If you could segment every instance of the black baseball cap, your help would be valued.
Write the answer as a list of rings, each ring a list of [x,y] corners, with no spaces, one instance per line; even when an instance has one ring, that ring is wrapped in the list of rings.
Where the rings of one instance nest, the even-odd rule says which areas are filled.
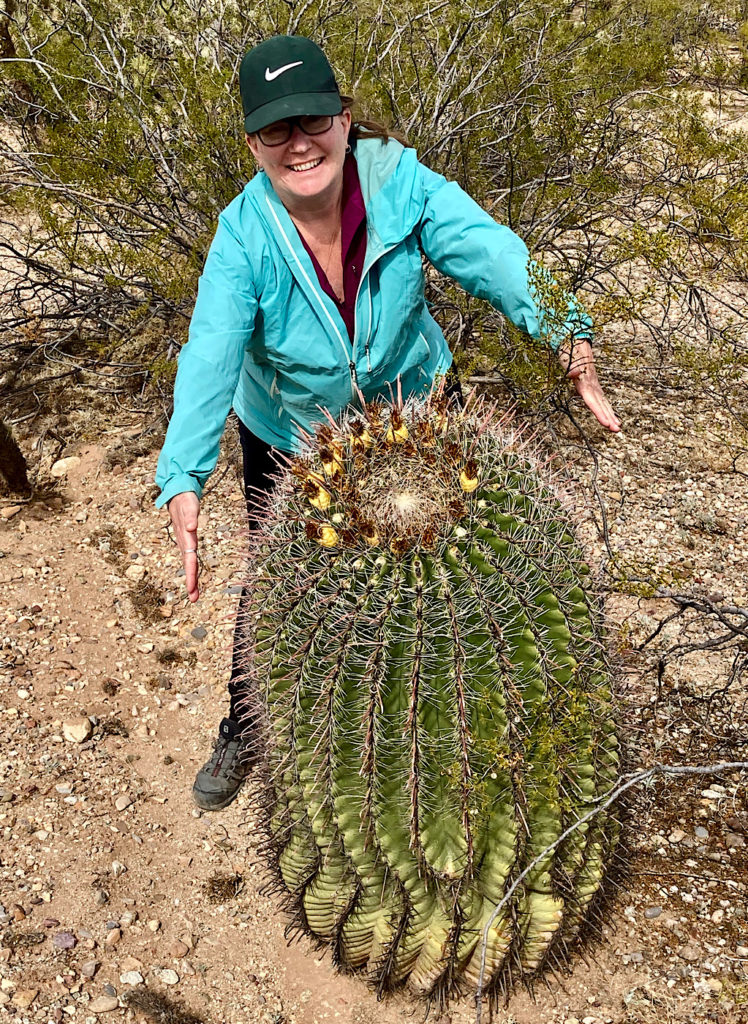
[[[243,108],[245,133],[251,134],[278,120],[306,114],[339,114],[342,110],[341,97],[332,68],[321,48],[310,39],[300,36],[275,36],[264,41],[246,53],[240,65],[239,84]]]

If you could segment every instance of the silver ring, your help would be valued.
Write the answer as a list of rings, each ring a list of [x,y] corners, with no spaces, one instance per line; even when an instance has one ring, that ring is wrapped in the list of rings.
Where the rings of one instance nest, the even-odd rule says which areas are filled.
[[[193,549],[184,549],[183,554],[189,553],[197,553],[197,549],[195,548],[191,548]]]

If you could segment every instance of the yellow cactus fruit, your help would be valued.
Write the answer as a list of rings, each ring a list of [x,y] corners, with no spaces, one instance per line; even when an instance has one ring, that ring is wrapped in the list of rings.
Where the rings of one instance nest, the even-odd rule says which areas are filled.
[[[368,449],[373,444],[373,439],[365,424],[360,420],[356,420],[350,424],[351,432],[349,438],[349,442],[354,453],[360,453]]]
[[[339,538],[336,530],[332,526],[326,525],[320,526],[319,534],[317,538],[318,543],[323,546],[329,548],[336,546],[339,542]]]
[[[379,542],[379,536],[374,524],[367,520],[359,522],[362,537],[369,546],[376,546]]]
[[[390,422],[386,435],[386,439],[389,444],[406,442],[409,435],[407,426],[397,410],[393,410],[391,415]]]
[[[478,486],[477,464],[474,459],[469,459],[460,474],[459,480],[462,490],[467,493],[474,491]]]
[[[327,477],[334,478],[338,477],[342,475],[344,466],[342,458],[342,449],[338,441],[334,441],[320,450],[320,456],[324,472]]]
[[[326,523],[321,523],[313,521],[307,521],[305,531],[307,539],[315,541],[324,547],[330,548],[338,545],[339,541],[339,536],[337,532],[333,527]]]
[[[315,474],[309,474],[306,479],[303,486],[303,490],[312,505],[322,511],[326,510],[329,506],[331,501],[331,496],[329,492],[321,483],[321,478]]]

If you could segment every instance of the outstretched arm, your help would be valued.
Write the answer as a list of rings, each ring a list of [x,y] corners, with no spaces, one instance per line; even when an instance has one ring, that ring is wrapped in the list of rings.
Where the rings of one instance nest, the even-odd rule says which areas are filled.
[[[619,431],[620,424],[602,390],[596,371],[591,346],[585,335],[592,333],[592,321],[571,294],[562,292],[549,273],[532,261],[522,240],[507,227],[496,222],[457,185],[419,164],[418,169],[425,202],[420,228],[421,245],[428,258],[442,272],[453,278],[472,294],[488,300],[519,328],[534,337],[543,339],[555,350],[581,398],[600,423],[612,431]],[[566,338],[577,338],[572,346]]]
[[[183,560],[188,598],[192,603],[198,599],[198,522],[201,492],[217,461],[220,440],[232,402],[242,365],[246,345],[252,332],[257,302],[254,294],[251,270],[241,245],[228,227],[221,220],[200,280],[198,297],[190,327],[190,339],[180,353],[174,395],[174,409],[158,464],[156,481],[162,490],[156,506],[167,505]]]

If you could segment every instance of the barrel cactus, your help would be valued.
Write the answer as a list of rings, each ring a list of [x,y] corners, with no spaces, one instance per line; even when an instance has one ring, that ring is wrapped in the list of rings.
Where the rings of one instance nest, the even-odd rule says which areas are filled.
[[[269,842],[280,887],[299,927],[331,947],[336,964],[365,972],[379,992],[405,982],[413,992],[441,999],[459,986],[477,986],[485,954],[484,991],[498,993],[566,960],[567,951],[583,925],[615,845],[617,824],[607,812],[595,816],[547,853],[563,831],[593,807],[617,780],[618,755],[600,613],[564,502],[523,436],[478,400],[458,411],[437,392],[421,403],[371,404],[323,427],[281,476],[254,544],[244,621],[247,716],[260,721],[265,731]],[[483,935],[495,909],[520,872],[535,863]]]

